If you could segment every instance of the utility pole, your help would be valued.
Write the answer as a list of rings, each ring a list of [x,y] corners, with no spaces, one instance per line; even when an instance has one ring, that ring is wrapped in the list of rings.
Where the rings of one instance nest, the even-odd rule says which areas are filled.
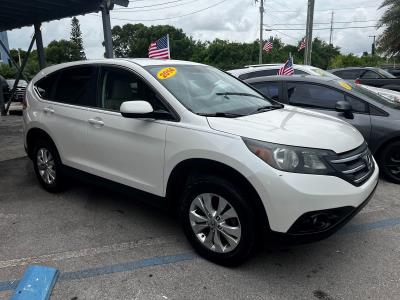
[[[332,45],[333,29],[334,12],[335,11],[332,11],[331,16],[331,20],[330,35],[329,44]]]
[[[259,64],[262,64],[263,46],[263,23],[264,5],[264,0],[258,0],[260,1],[260,5],[259,9],[260,13],[260,38],[259,55]]]
[[[304,64],[307,65],[311,65],[312,42],[313,21],[314,7],[314,0],[308,0],[307,24],[306,33],[306,46],[304,60]]]
[[[374,35],[372,36],[368,36],[371,38],[372,37],[373,38],[373,42],[371,52],[372,56],[376,55],[375,54],[375,44],[376,36]]]

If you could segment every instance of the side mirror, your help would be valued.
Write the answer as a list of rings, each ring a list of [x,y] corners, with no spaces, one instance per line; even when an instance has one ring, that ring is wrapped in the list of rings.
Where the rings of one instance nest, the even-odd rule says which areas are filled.
[[[349,102],[345,101],[338,101],[336,104],[336,111],[341,112],[351,112],[352,108],[351,104]]]
[[[120,108],[120,112],[123,117],[128,118],[151,118],[154,110],[150,103],[146,101],[126,101],[121,104]]]
[[[352,106],[349,102],[345,101],[338,101],[336,104],[336,111],[341,112],[344,114],[345,118],[352,119],[354,118],[352,111]]]

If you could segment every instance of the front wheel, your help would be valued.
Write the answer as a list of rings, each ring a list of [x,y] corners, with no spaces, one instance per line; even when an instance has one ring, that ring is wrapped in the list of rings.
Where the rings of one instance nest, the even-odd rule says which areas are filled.
[[[241,263],[249,257],[255,248],[255,216],[253,210],[242,191],[224,179],[210,175],[195,179],[187,186],[183,195],[180,215],[185,234],[193,246],[200,255],[210,260],[223,265],[236,265]]]
[[[400,184],[400,141],[395,141],[390,143],[384,148],[380,154],[379,159],[379,163],[381,170],[385,177],[387,179],[395,183]]]
[[[62,169],[61,161],[58,154],[57,150],[53,144],[46,140],[39,140],[36,144],[33,151],[33,159],[34,169],[37,177],[41,185],[48,191],[54,193],[62,191],[64,188],[64,181],[62,172],[61,167]]]

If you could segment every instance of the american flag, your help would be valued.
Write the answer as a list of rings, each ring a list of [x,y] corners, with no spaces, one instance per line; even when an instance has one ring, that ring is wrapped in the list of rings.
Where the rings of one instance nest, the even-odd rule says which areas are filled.
[[[159,59],[169,59],[170,57],[169,40],[169,36],[167,35],[163,37],[154,42],[151,43],[149,47],[148,57],[150,58]]]
[[[273,43],[270,41],[269,41],[265,43],[263,47],[263,50],[267,52],[268,52],[272,51],[273,47]]]
[[[305,39],[303,39],[300,44],[298,51],[300,51],[305,48],[306,48],[306,43]]]
[[[278,74],[279,75],[293,75],[294,73],[293,65],[293,61],[292,57],[289,57],[289,58],[283,66],[279,69]]]

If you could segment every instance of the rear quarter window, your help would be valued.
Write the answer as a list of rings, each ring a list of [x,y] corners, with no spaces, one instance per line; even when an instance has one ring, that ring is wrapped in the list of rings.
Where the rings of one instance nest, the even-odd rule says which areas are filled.
[[[59,75],[59,72],[55,72],[41,79],[37,82],[34,85],[37,92],[42,99],[48,100],[52,100],[52,94],[53,94],[56,82]]]

